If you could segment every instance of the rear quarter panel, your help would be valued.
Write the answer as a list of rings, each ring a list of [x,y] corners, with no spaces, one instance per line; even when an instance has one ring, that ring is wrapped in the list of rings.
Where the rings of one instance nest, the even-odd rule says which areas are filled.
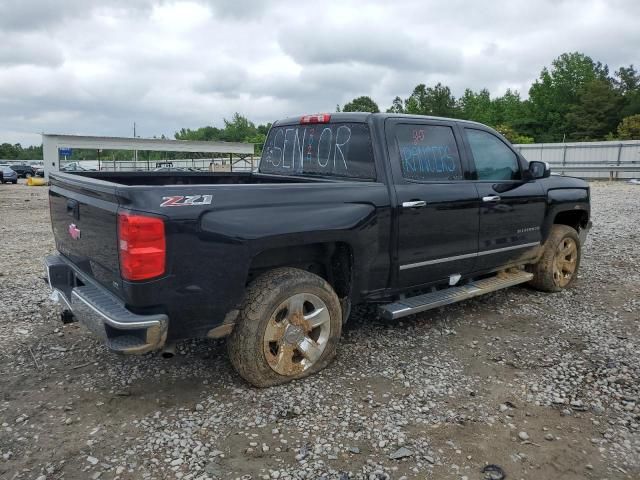
[[[332,242],[344,242],[351,246],[354,259],[353,293],[386,288],[390,267],[389,246],[391,226],[389,197],[386,184],[375,182],[340,181],[292,184],[217,185],[211,186],[127,187],[127,192],[122,192],[123,207],[163,215],[167,221],[167,277],[150,290],[143,303],[150,304],[157,302],[169,305],[168,317],[179,320],[170,323],[170,337],[202,335],[223,321],[226,314],[239,308],[242,302],[251,263],[256,255],[268,249]],[[175,195],[211,195],[211,205],[175,207],[160,207],[164,197]],[[140,289],[124,282],[123,288],[136,290],[136,300],[140,302]]]

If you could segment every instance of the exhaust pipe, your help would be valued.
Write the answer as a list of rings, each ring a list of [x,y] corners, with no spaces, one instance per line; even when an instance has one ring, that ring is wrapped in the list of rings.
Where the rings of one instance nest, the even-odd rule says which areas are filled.
[[[172,342],[172,343],[165,344],[165,345],[162,350],[161,354],[162,358],[168,359],[174,357],[176,352],[176,344]]]

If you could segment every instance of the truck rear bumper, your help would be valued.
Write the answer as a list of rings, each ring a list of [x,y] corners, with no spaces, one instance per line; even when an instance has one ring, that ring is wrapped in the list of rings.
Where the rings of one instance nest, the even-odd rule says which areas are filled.
[[[63,302],[76,318],[103,341],[110,350],[127,354],[141,354],[161,348],[166,342],[168,323],[168,317],[163,314],[139,315],[132,312],[125,307],[124,303],[104,288],[75,268],[61,255],[51,255],[44,259],[48,282],[52,291],[52,299],[57,302]]]

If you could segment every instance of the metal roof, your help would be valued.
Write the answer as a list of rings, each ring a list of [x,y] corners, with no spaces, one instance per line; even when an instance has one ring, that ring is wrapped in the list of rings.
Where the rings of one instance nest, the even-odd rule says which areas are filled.
[[[43,138],[43,143],[50,141],[56,143],[57,148],[66,147],[119,150],[140,150],[186,152],[219,153],[248,154],[253,154],[255,150],[252,143],[212,141],[188,141],[176,140],[118,137],[83,136],[44,133]]]
[[[61,134],[42,133],[45,178],[48,178],[49,172],[59,170],[59,148],[74,148],[145,151],[195,152],[202,153],[217,153],[243,155],[254,155],[254,145],[250,143],[211,141],[188,141],[161,139],[155,139],[120,137],[82,136]]]

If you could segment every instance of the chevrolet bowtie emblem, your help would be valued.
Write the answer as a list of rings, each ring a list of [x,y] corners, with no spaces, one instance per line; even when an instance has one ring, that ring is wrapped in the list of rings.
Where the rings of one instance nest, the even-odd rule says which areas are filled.
[[[70,224],[68,228],[69,235],[70,235],[72,239],[76,240],[80,239],[81,233],[80,228],[79,230],[75,224]]]

